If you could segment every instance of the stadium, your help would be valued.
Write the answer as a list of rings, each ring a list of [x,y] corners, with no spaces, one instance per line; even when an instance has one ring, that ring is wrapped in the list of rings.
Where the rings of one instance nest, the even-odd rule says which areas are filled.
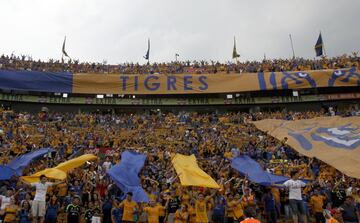
[[[304,42],[299,57],[295,55],[293,35],[289,36],[291,58],[277,52],[276,46],[283,50],[271,33],[267,35],[275,58],[251,58],[252,53],[260,55],[253,46],[266,47],[254,37],[247,46],[240,34],[231,37],[227,56],[223,55],[224,49],[206,38],[221,38],[204,24],[220,25],[223,18],[248,18],[246,14],[238,15],[235,7],[261,8],[260,3],[230,2],[199,4],[205,11],[196,11],[203,24],[194,31],[192,25],[197,23],[197,18],[184,19],[177,13],[183,6],[177,2],[175,8],[168,2],[141,3],[106,1],[106,10],[100,1],[79,4],[72,2],[37,2],[33,4],[16,1],[4,3],[3,18],[9,13],[20,16],[29,14],[28,7],[38,13],[29,19],[37,24],[52,24],[48,28],[51,35],[70,30],[72,36],[57,38],[62,58],[45,59],[54,54],[48,34],[22,33],[30,40],[17,41],[18,32],[12,22],[4,19],[5,27],[12,39],[2,36],[0,40],[0,95],[0,223],[52,223],[56,222],[79,223],[248,223],[256,222],[333,223],[360,223],[360,58],[357,52],[356,31],[333,32],[347,28],[342,26],[334,28],[335,21],[331,10],[323,12],[324,17],[334,24],[321,23],[308,0],[302,4],[282,2],[281,7],[306,11],[317,26],[324,26],[325,32],[316,32],[309,48]],[[137,22],[137,17],[124,10],[123,15],[115,14],[117,6],[148,16],[148,9],[164,8],[164,15],[154,15],[149,21]],[[111,25],[122,24],[115,19],[125,19],[127,43],[120,43],[115,31],[107,26],[109,20]],[[135,58],[133,62],[86,62],[88,57],[100,59],[102,53],[108,54],[110,60],[121,58]],[[168,42],[170,37],[185,50],[175,50],[175,60],[167,62]],[[349,23],[359,3],[354,1],[340,6],[349,11],[340,21]],[[139,33],[154,36],[143,41],[141,56],[132,57]],[[198,39],[200,35],[208,48],[208,59],[198,59]],[[302,28],[306,20],[288,19],[287,31],[295,24]],[[261,35],[272,29],[254,19],[248,23],[262,28]],[[283,18],[262,16],[278,26],[283,25]],[[203,12],[212,12],[218,7],[228,11],[219,13],[217,18]],[[68,23],[68,14],[78,15],[78,23]],[[114,36],[99,37],[99,30],[112,31]],[[83,45],[96,40],[92,53]],[[35,57],[17,52],[30,50],[37,52]],[[263,3],[265,9],[280,12],[278,8]],[[326,45],[330,55],[326,54],[324,37],[328,37],[331,46]],[[223,34],[233,33],[232,28],[223,27]],[[123,52],[113,54],[113,50],[120,46]],[[81,59],[73,59],[71,52],[76,52]],[[249,25],[245,31],[258,33]],[[184,15],[192,15],[195,11],[190,8]],[[346,43],[342,41],[348,34],[351,38]],[[147,33],[140,31],[155,26]],[[168,27],[168,19],[176,28]],[[140,29],[131,33],[134,26]],[[26,25],[16,23],[26,30]],[[95,27],[89,31],[87,24]],[[152,18],[156,23],[147,24]],[[43,10],[39,5],[48,6]],[[179,34],[166,36],[173,32]],[[34,41],[33,35],[40,39]]]

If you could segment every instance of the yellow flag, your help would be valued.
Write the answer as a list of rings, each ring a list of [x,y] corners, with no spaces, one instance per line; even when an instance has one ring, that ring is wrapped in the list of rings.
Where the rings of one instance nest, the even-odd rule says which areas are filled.
[[[85,162],[97,159],[97,156],[96,156],[92,154],[87,154],[80,156],[76,158],[69,160],[59,164],[59,165],[54,168],[61,170],[65,172],[69,172],[68,171],[76,168],[83,165]]]
[[[213,188],[220,188],[220,187],[213,178],[212,178],[199,167],[196,161],[195,155],[187,156],[180,154],[176,154],[172,160],[172,163],[180,179],[181,185],[186,186],[195,186]]]
[[[63,180],[67,178],[67,176],[66,172],[59,170],[55,168],[49,168],[44,170],[43,170],[36,173],[30,176],[23,176],[22,179],[29,183],[31,183],[38,182],[41,175],[45,175],[48,178],[58,180]]]
[[[59,180],[63,180],[67,178],[67,172],[80,166],[84,164],[85,162],[97,159],[97,156],[96,156],[92,154],[86,154],[76,158],[66,161],[53,168],[49,168],[38,172],[30,176],[23,176],[22,179],[29,183],[37,182],[41,179],[38,178],[42,175],[45,175],[47,178]]]

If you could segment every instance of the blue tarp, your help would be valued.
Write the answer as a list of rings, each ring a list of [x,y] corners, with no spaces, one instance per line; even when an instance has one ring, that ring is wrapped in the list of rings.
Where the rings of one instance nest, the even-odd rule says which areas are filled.
[[[53,149],[49,148],[44,148],[37,150],[27,153],[16,158],[10,162],[7,166],[14,170],[17,176],[22,176],[22,172],[24,168],[28,166],[31,162],[41,157],[50,152],[54,151]]]
[[[11,178],[14,174],[14,170],[7,166],[1,165],[0,166],[0,180],[7,180],[11,179]]]
[[[232,168],[233,168],[238,171],[243,175],[247,175],[250,181],[260,184],[264,186],[269,186],[272,184],[280,184],[288,180],[290,178],[286,177],[272,174],[265,171],[263,169],[258,162],[257,162],[246,155],[242,155],[233,159],[231,164]]]
[[[27,71],[12,71],[0,70],[0,89],[9,90],[34,91],[48,92],[52,92],[71,93],[72,89],[73,75],[70,73],[57,73],[49,72]]]
[[[121,163],[114,166],[107,172],[116,184],[125,194],[129,192],[133,192],[133,200],[137,202],[148,202],[149,200],[146,192],[142,189],[140,178],[137,176],[143,167],[146,159],[146,155],[136,153],[128,151],[124,151],[121,156]]]

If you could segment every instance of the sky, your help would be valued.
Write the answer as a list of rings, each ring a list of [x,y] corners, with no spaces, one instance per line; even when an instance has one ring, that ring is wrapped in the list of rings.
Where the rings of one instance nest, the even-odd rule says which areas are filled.
[[[241,56],[239,61],[254,60],[262,60],[265,54],[267,58],[292,58],[289,34],[292,35],[296,57],[315,58],[314,45],[321,30],[327,56],[336,56],[360,50],[360,0],[176,0],[20,0],[0,0],[0,54],[30,55],[35,59],[48,60],[49,58],[60,59],[63,40],[67,35],[66,50],[71,57],[80,61],[99,62],[106,61],[111,64],[130,62],[146,63],[144,56],[147,49],[147,37],[151,40],[150,62],[166,62],[175,60],[175,53],[179,54],[179,60],[213,60],[224,62],[231,60],[234,36],[236,37],[237,51]]]

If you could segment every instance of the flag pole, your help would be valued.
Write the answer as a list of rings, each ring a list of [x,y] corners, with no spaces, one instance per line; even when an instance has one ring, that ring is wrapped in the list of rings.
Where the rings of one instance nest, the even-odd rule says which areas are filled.
[[[150,64],[149,60],[150,56],[150,38],[148,38],[148,52],[149,52],[147,60],[149,61],[147,62],[149,66]]]
[[[239,63],[238,62],[238,58],[236,54],[235,59],[235,64]],[[234,35],[234,47],[236,47],[236,38]],[[236,49],[236,53],[237,55],[237,51]]]
[[[295,59],[295,53],[293,45],[292,37],[290,33],[289,35],[290,41],[293,55],[293,59]]]
[[[63,51],[65,40],[66,42],[66,36],[65,34],[62,48],[62,54],[61,58],[63,65],[65,61],[64,58],[64,49]]]

